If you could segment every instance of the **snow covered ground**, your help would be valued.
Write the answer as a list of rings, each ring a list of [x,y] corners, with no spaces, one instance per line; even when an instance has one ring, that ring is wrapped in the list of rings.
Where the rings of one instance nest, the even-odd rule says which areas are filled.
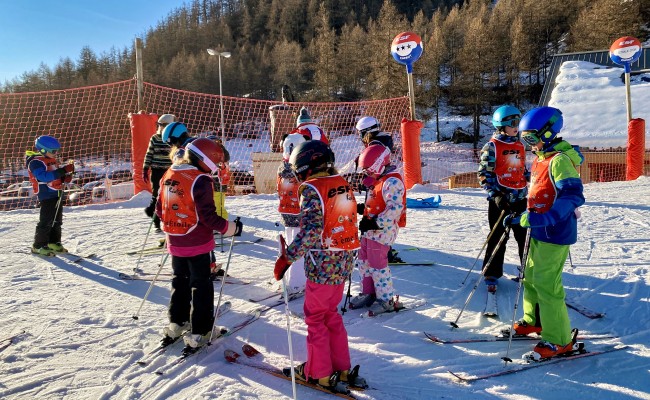
[[[351,311],[345,314],[353,363],[358,364],[373,389],[355,395],[362,399],[497,398],[514,399],[650,399],[650,232],[650,177],[641,177],[635,181],[586,184],[578,242],[573,246],[563,279],[568,294],[577,303],[606,316],[592,320],[570,309],[571,323],[583,333],[613,335],[617,338],[586,341],[587,350],[595,350],[614,345],[629,346],[623,351],[556,364],[469,384],[459,383],[447,370],[468,376],[504,370],[507,342],[438,345],[425,339],[424,331],[445,339],[486,338],[511,324],[517,284],[505,277],[499,287],[499,318],[484,318],[485,288],[480,285],[453,332],[449,323],[455,321],[479,276],[480,265],[475,266],[464,285],[460,285],[477,258],[488,232],[486,195],[479,189],[441,190],[438,178],[459,170],[453,163],[462,151],[446,143],[428,143],[423,134],[423,177],[435,183],[410,189],[409,198],[442,195],[440,209],[408,209],[408,226],[401,231],[396,245],[402,259],[436,263],[432,266],[394,266],[395,287],[406,305],[417,305],[413,310],[366,319]],[[291,383],[251,368],[227,363],[222,355],[225,348],[239,349],[244,342],[256,346],[274,366],[286,366],[289,362],[284,307],[271,308],[247,328],[214,343],[207,352],[160,375],[155,373],[179,348],[143,368],[135,363],[145,352],[155,347],[167,322],[166,311],[170,290],[167,276],[155,284],[136,321],[131,317],[137,313],[150,282],[120,280],[117,273],[131,273],[139,258],[125,253],[143,246],[149,224],[143,212],[149,196],[141,193],[129,201],[64,208],[63,242],[74,254],[96,255],[77,264],[58,258],[45,260],[29,253],[39,210],[4,211],[0,220],[0,243],[6,250],[1,255],[0,340],[23,331],[11,344],[0,342],[0,399],[278,399],[291,397]],[[227,210],[244,221],[244,239],[265,238],[260,243],[235,245],[228,274],[250,285],[225,285],[224,298],[234,306],[217,324],[234,326],[260,305],[247,300],[270,294],[278,228],[277,199],[275,195],[228,196]],[[624,88],[618,84],[616,70],[597,70],[589,65],[566,65],[551,103],[565,111],[565,130],[561,135],[575,144],[603,146],[612,136],[625,145]],[[306,328],[301,319],[291,317],[292,340],[296,361],[304,361]],[[638,96],[647,95],[647,84],[641,82],[632,87],[634,117],[648,111]],[[532,349],[535,341],[516,341],[507,354],[518,364],[520,355]],[[161,254],[145,255],[139,265],[146,273],[158,272]],[[505,271],[508,276],[516,275],[516,251],[513,242],[507,249]],[[298,386],[299,399],[328,399],[329,395]],[[616,107],[587,99],[619,99]],[[295,313],[301,312],[302,299],[289,304]],[[352,146],[334,141],[337,153]],[[355,273],[352,294],[358,291],[358,277]],[[158,235],[151,235],[147,247],[155,245]],[[218,253],[219,261],[226,263],[228,254]]]
[[[394,266],[395,286],[405,304],[424,304],[409,311],[362,320],[356,312],[345,313],[353,363],[361,364],[363,374],[374,389],[356,395],[364,399],[419,399],[446,398],[573,399],[577,398],[650,399],[650,328],[647,323],[650,312],[649,266],[650,233],[650,178],[642,177],[635,181],[587,184],[579,229],[579,242],[571,250],[573,268],[567,264],[564,281],[568,294],[583,306],[605,314],[605,318],[592,320],[570,310],[571,323],[585,333],[618,335],[616,339],[587,341],[587,348],[593,350],[613,344],[628,345],[625,351],[567,362],[469,384],[458,383],[446,370],[472,375],[502,370],[508,342],[438,345],[424,339],[423,330],[447,339],[489,336],[510,324],[517,283],[503,278],[499,290],[499,319],[482,317],[486,291],[481,285],[459,321],[460,328],[452,332],[449,322],[455,320],[479,275],[476,267],[464,286],[459,285],[479,253],[488,232],[485,195],[478,189],[439,190],[417,185],[409,194],[410,198],[441,194],[443,203],[439,209],[408,210],[408,227],[401,232],[396,245],[404,259],[436,262],[434,266]],[[134,364],[146,351],[154,347],[166,322],[166,306],[169,296],[168,277],[155,285],[136,322],[133,318],[150,283],[119,280],[118,272],[130,273],[139,258],[124,253],[142,246],[149,225],[142,211],[147,201],[145,194],[126,202],[64,208],[63,238],[72,252],[98,255],[77,264],[60,259],[46,260],[27,253],[38,216],[36,210],[16,210],[3,213],[0,223],[1,240],[7,250],[0,257],[2,296],[0,317],[1,337],[26,330],[1,353],[0,398],[79,399],[160,399],[167,398],[274,399],[291,397],[291,383],[245,366],[227,364],[222,355],[225,348],[239,349],[243,342],[254,344],[275,366],[289,364],[285,313],[281,306],[264,313],[259,320],[230,337],[215,342],[207,353],[160,376],[154,373],[169,358],[165,357],[144,368]],[[245,227],[244,239],[254,236],[266,239],[257,244],[241,244],[234,247],[229,274],[251,284],[224,286],[224,299],[232,301],[234,309],[218,322],[229,326],[243,320],[245,312],[260,306],[247,300],[272,291],[272,266],[276,251],[276,198],[272,194],[229,197],[226,205],[232,215],[241,216]],[[292,337],[296,360],[304,361],[306,328],[302,320],[291,317]],[[140,266],[148,273],[157,272],[160,255],[144,256]],[[509,355],[516,360],[536,342],[513,342]],[[516,275],[516,250],[511,243],[507,252],[506,274]],[[299,386],[298,398],[308,399],[331,397]],[[302,300],[290,303],[292,311],[301,312]],[[225,264],[227,253],[217,253]],[[356,274],[352,294],[358,291]]]

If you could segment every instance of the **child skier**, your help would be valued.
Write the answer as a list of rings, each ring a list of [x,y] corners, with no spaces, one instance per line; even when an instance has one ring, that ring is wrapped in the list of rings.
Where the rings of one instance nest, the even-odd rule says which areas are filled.
[[[327,145],[318,140],[311,140],[299,144],[291,153],[290,163],[298,179],[303,182],[300,188],[300,230],[286,249],[286,254],[279,256],[275,265],[274,276],[279,281],[293,262],[304,257],[307,278],[304,305],[305,321],[308,327],[307,340],[307,361],[296,368],[296,377],[315,383],[335,392],[347,392],[347,388],[339,382],[359,384],[358,366],[351,370],[347,333],[342,318],[337,309],[342,297],[345,282],[352,269],[359,244],[356,222],[356,203],[350,185],[334,168],[334,154]]]
[[[396,239],[400,225],[404,227],[406,206],[406,193],[404,184],[401,176],[390,163],[390,150],[382,144],[376,143],[365,148],[359,158],[359,164],[365,177],[363,183],[367,190],[365,206],[361,207],[363,212],[363,217],[359,225],[361,233],[361,247],[357,263],[361,277],[362,293],[351,300],[349,308],[356,309],[372,305],[370,311],[373,315],[403,308],[394,296],[392,278],[387,256],[389,247]]]
[[[215,230],[227,235],[240,235],[243,227],[240,221],[230,222],[216,215],[213,197],[213,182],[210,173],[215,173],[224,156],[222,150],[215,142],[202,137],[186,145],[183,158],[174,163],[161,179],[161,189],[156,209],[167,237],[167,247],[172,259],[173,278],[169,310],[169,324],[164,330],[163,343],[171,343],[181,336],[187,329],[191,329],[191,334],[185,336],[186,351],[192,352],[206,343],[210,336],[213,324],[213,306],[214,290],[210,275],[210,253],[215,247],[213,232]]]
[[[515,334],[541,333],[542,339],[534,348],[532,355],[535,359],[549,358],[572,350],[571,328],[565,301],[565,293],[562,283],[562,271],[571,245],[577,241],[577,225],[576,208],[584,204],[583,185],[576,169],[583,161],[582,155],[567,142],[557,136],[563,125],[563,118],[560,110],[550,107],[540,107],[529,111],[523,117],[519,125],[523,140],[530,145],[537,156],[531,168],[531,182],[528,201],[528,210],[518,216],[510,215],[504,219],[504,224],[530,227],[530,243],[524,273],[523,318],[514,324]]]
[[[496,248],[505,231],[502,221],[503,217],[512,213],[521,214],[526,208],[527,182],[530,174],[525,165],[525,148],[519,139],[518,125],[521,118],[521,113],[517,108],[507,105],[496,108],[491,121],[496,129],[491,139],[482,148],[478,173],[478,179],[481,186],[488,194],[488,219],[491,232],[488,241],[483,263],[485,282],[488,292],[495,293],[497,289],[498,280],[503,274],[503,265],[508,237],[505,238],[500,247]],[[523,255],[527,230],[519,226],[513,226],[512,230],[518,245],[519,261]]]
[[[150,139],[148,147],[143,164],[143,181],[148,184],[151,183],[152,193],[152,197],[150,203],[145,209],[145,213],[149,218],[155,218],[153,222],[157,232],[162,232],[160,228],[160,219],[154,214],[159,188],[160,180],[165,172],[171,165],[171,161],[169,155],[170,148],[169,144],[165,143],[162,138],[162,132],[166,126],[175,121],[175,116],[172,114],[162,114],[157,121],[157,131]],[[151,170],[151,176],[148,175]]]
[[[330,144],[327,137],[323,131],[312,119],[307,108],[306,107],[302,107],[296,121],[296,128],[290,134],[298,133],[304,136],[308,140],[319,140],[328,145]]]
[[[38,137],[35,141],[36,151],[26,151],[26,165],[28,169],[29,179],[40,203],[40,217],[36,228],[34,240],[31,251],[36,254],[47,256],[53,256],[57,253],[66,253],[67,249],[63,247],[61,240],[63,183],[71,181],[74,170],[74,164],[70,163],[59,169],[56,155],[61,149],[61,145],[57,139],[51,136],[44,135]]]
[[[278,171],[277,184],[277,188],[279,199],[278,213],[280,213],[285,229],[285,240],[289,243],[291,243],[300,229],[300,198],[299,191],[300,183],[292,169],[289,160],[292,150],[300,144],[306,141],[305,137],[298,133],[291,133],[282,141],[283,151],[283,162]],[[286,274],[287,290],[288,294],[296,293],[305,289],[306,279],[304,268],[304,258],[300,258],[292,263]]]

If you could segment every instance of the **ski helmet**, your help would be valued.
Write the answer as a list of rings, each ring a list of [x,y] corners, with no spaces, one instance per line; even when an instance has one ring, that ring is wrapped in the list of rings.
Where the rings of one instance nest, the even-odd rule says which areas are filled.
[[[521,114],[520,110],[515,107],[507,105],[503,105],[496,109],[493,115],[492,119],[492,123],[495,128],[499,128],[508,126],[511,127],[517,127],[521,118]]]
[[[307,140],[302,134],[296,133],[292,133],[287,136],[282,142],[283,152],[283,159],[288,162],[293,149],[301,143]]]
[[[162,134],[162,138],[163,142],[170,143],[174,144],[176,142],[185,135],[186,136],[188,135],[186,126],[179,122],[172,122],[164,128]]]
[[[377,143],[370,145],[362,151],[359,157],[359,165],[363,173],[369,176],[380,176],[384,171],[386,166],[390,165],[390,149],[382,144]]]
[[[44,135],[38,137],[35,141],[35,147],[39,152],[43,154],[47,152],[55,153],[61,149],[61,145],[57,139],[51,136]]]
[[[323,142],[329,146],[329,143],[327,138],[321,128],[314,124],[310,124],[296,128],[293,133],[298,133],[304,136],[306,140],[319,140]]]
[[[299,115],[297,118],[296,123],[296,127],[303,123],[309,122],[313,122],[309,113],[309,110],[305,107],[303,106],[300,110]]]
[[[519,129],[525,142],[532,146],[536,144],[541,140],[544,144],[544,148],[552,142],[563,127],[563,118],[560,110],[552,107],[538,107],[527,112],[522,118],[519,124]]]
[[[375,117],[367,116],[360,119],[355,126],[360,135],[362,140],[366,134],[379,133],[381,128],[379,121]]]
[[[204,172],[210,172],[214,174],[218,169],[218,165],[224,161],[224,154],[220,145],[210,139],[204,138],[200,138],[191,142],[186,146],[186,150],[189,152],[190,156],[194,156],[198,162],[198,168]]]
[[[175,121],[176,117],[172,114],[162,114],[157,121],[158,126],[163,126],[163,127]]]
[[[326,169],[334,166],[335,158],[334,154],[328,145],[318,140],[311,140],[300,143],[295,147],[290,156],[289,161],[294,172],[298,178],[302,181],[317,172],[325,171]]]

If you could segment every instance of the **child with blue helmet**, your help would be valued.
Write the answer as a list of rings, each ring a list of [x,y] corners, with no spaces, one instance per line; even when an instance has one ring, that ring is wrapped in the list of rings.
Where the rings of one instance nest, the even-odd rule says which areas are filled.
[[[61,150],[61,145],[57,139],[51,136],[44,135],[38,137],[35,141],[36,151],[27,150],[26,155],[26,164],[34,192],[38,197],[40,205],[40,217],[36,229],[33,245],[31,251],[36,254],[46,256],[53,256],[57,253],[63,253],[68,252],[61,243],[62,208],[63,184],[71,181],[74,170],[74,164],[70,163],[60,168],[55,155]]]
[[[503,274],[503,267],[506,244],[510,237],[505,237],[501,245],[497,248],[499,241],[506,231],[501,222],[505,216],[514,213],[518,214],[526,210],[527,183],[529,172],[525,165],[525,148],[519,137],[518,126],[521,116],[519,109],[509,105],[505,105],[496,109],[493,115],[492,122],[496,130],[491,138],[482,148],[478,172],[478,179],[481,186],[488,194],[488,218],[491,233],[487,241],[487,246],[483,264],[484,274],[488,292],[495,294],[498,280]],[[518,245],[519,260],[523,255],[526,233],[524,228],[515,226],[511,228]]]
[[[529,145],[537,156],[531,168],[531,181],[526,211],[519,216],[510,215],[504,220],[504,224],[530,228],[530,240],[523,281],[523,318],[514,324],[515,333],[519,334],[540,333],[542,338],[530,355],[535,359],[543,359],[552,357],[573,350],[571,328],[565,301],[565,292],[562,283],[562,271],[571,245],[577,241],[577,220],[576,209],[584,203],[583,186],[577,168],[584,160],[579,150],[557,136],[563,125],[562,111],[552,107],[540,107],[531,110],[524,115],[519,125],[523,140]]]

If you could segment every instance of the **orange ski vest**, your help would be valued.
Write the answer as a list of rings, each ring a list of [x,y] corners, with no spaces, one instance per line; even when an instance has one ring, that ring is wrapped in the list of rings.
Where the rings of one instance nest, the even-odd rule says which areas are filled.
[[[315,178],[304,182],[303,185],[309,186],[316,190],[319,195],[323,209],[323,231],[321,235],[321,241],[322,245],[325,250],[355,250],[360,248],[360,243],[358,235],[356,205],[356,201],[350,185],[344,178],[339,175]]]
[[[496,163],[494,171],[498,182],[501,186],[512,189],[522,189],[526,187],[525,168],[525,146],[519,141],[512,143],[503,142],[495,138],[489,139],[495,146]]]
[[[40,155],[42,156],[36,156],[31,160],[37,160],[42,162],[45,166],[47,171],[53,171],[58,169],[57,163],[56,159],[47,157]],[[39,194],[39,182],[28,168],[28,176],[35,194]],[[55,190],[61,190],[62,186],[61,179],[55,179],[49,182],[40,182],[47,185],[50,189]]]
[[[195,168],[189,169],[175,170],[171,168],[166,171],[161,181],[161,189],[159,194],[162,204],[162,213],[163,231],[171,235],[179,236],[187,234],[194,230],[198,223],[198,216],[194,201],[192,190],[197,179],[201,176],[211,177]]]
[[[382,194],[382,189],[386,180],[391,177],[396,178],[403,182],[401,175],[397,172],[392,172],[385,175],[378,179],[375,184],[368,192],[364,212],[364,216],[369,217],[373,217],[384,211],[386,207],[386,204]],[[402,202],[403,208],[402,212],[398,221],[398,227],[406,227],[406,189],[403,194]]]
[[[556,188],[550,172],[550,166],[551,160],[561,153],[558,153],[543,160],[535,159],[531,168],[531,183],[527,205],[528,209],[540,214],[549,211],[555,201],[557,194]]]
[[[295,177],[285,178],[278,176],[277,181],[277,189],[280,201],[278,210],[281,214],[300,215],[300,199],[299,190],[300,184]]]

